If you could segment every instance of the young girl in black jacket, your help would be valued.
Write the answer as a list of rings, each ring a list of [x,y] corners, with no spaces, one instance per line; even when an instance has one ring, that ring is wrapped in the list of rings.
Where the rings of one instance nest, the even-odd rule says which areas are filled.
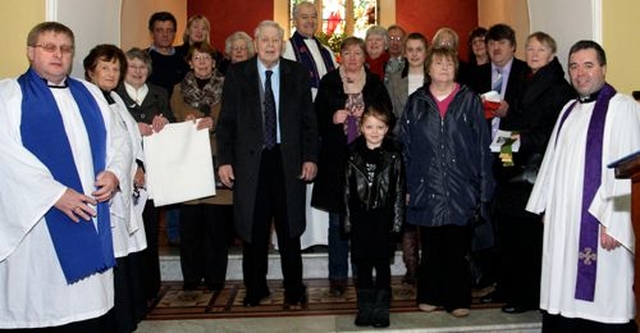
[[[345,171],[345,183],[344,196],[346,212],[342,225],[344,233],[351,239],[351,261],[358,266],[357,287],[358,313],[354,323],[358,326],[389,327],[390,283],[390,259],[394,252],[400,233],[404,216],[405,180],[401,151],[392,140],[385,138],[393,118],[390,112],[370,107],[363,114],[361,120],[361,136],[349,146],[350,152]],[[377,272],[375,282],[373,280],[373,269]]]

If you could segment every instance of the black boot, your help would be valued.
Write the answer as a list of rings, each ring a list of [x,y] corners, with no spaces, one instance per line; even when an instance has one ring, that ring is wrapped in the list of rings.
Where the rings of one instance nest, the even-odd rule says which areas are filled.
[[[359,289],[357,292],[357,300],[358,310],[354,324],[357,326],[370,326],[373,324],[373,320],[372,315],[375,298],[375,290],[371,289]]]
[[[390,325],[389,315],[390,303],[390,289],[378,289],[376,292],[375,302],[373,308],[373,326],[377,328],[384,328]]]

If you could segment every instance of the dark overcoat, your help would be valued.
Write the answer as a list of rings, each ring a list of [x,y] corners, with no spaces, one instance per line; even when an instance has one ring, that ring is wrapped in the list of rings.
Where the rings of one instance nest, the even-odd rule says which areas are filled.
[[[246,61],[233,65],[228,69],[224,85],[220,118],[217,129],[219,165],[231,165],[235,176],[234,189],[234,210],[236,231],[243,240],[251,242],[252,229],[260,161],[264,143],[263,134],[263,114],[261,104],[261,83],[257,65],[258,58],[254,57]],[[280,58],[279,122],[281,133],[281,142],[280,146],[283,162],[287,208],[287,218],[291,238],[299,236],[305,231],[305,199],[306,183],[298,178],[304,162],[317,162],[317,124],[312,102],[308,72],[301,64]]]
[[[170,108],[168,96],[166,90],[159,86],[150,83],[146,83],[149,90],[145,98],[140,105],[138,104],[128,95],[123,82],[116,89],[116,91],[123,100],[134,119],[138,122],[142,122],[150,125],[156,115],[162,115],[171,122],[175,122],[173,114]]]

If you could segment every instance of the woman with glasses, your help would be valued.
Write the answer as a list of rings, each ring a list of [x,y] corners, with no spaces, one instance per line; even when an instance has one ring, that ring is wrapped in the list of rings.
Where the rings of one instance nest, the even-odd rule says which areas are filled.
[[[183,290],[195,290],[203,281],[210,291],[217,291],[223,288],[226,276],[229,235],[232,223],[229,218],[232,196],[230,190],[219,188],[215,196],[184,202],[180,209],[180,233],[181,237],[180,256],[184,283]],[[209,130],[212,153],[215,168],[216,143],[215,128],[219,114],[224,77],[215,69],[219,53],[207,42],[195,42],[189,49],[186,59],[191,69],[186,75],[182,82],[176,85],[170,103],[177,121],[195,121],[198,130]]]
[[[464,317],[468,315],[471,301],[471,287],[469,266],[466,257],[469,245],[471,224],[476,210],[491,199],[493,188],[489,131],[484,120],[482,104],[479,97],[467,87],[456,82],[455,76],[458,65],[457,53],[450,48],[433,46],[427,55],[426,66],[430,82],[410,96],[400,121],[400,135],[404,150],[407,179],[407,199],[406,222],[420,227],[420,237],[422,244],[422,257],[419,267],[417,287],[417,302],[421,311],[432,312],[441,306],[455,317]]]
[[[116,89],[117,94],[121,97],[129,112],[137,124],[138,129],[142,137],[149,136],[162,131],[165,125],[175,120],[170,109],[166,90],[147,81],[152,70],[151,59],[148,53],[138,48],[133,48],[125,53],[127,62],[126,73],[123,81]],[[143,278],[144,297],[149,306],[153,303],[158,294],[160,286],[160,272],[158,248],[158,239],[160,218],[159,211],[155,206],[153,201],[150,197],[145,204],[143,215],[144,226],[147,240],[147,248],[142,252]],[[145,188],[144,181],[144,169],[141,165],[135,179],[135,186],[140,189]]]
[[[457,32],[451,28],[447,27],[443,27],[438,29],[434,35],[432,41],[432,46],[435,48],[446,48],[452,50],[456,55],[458,66],[456,73],[456,82],[467,85],[470,77],[470,71],[468,63],[459,58],[459,36]]]
[[[225,47],[224,58],[219,66],[219,70],[222,74],[226,74],[226,69],[232,64],[247,60],[255,55],[255,51],[252,38],[248,34],[243,31],[236,31],[225,40]]]

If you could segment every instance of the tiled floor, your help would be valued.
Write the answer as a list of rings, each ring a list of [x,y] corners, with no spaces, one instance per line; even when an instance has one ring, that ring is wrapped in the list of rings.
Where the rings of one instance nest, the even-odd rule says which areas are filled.
[[[542,316],[539,312],[533,311],[515,315],[503,314],[498,307],[489,309],[472,309],[470,316],[461,319],[455,318],[443,311],[428,313],[416,311],[391,313],[391,326],[386,329],[362,328],[357,327],[353,324],[354,314],[294,316],[266,317],[205,319],[155,320],[146,320],[140,323],[137,332],[144,333],[185,332],[218,332],[222,333],[241,332],[261,333],[282,332],[292,333],[297,332],[313,333],[318,332],[423,332],[476,332],[480,333],[497,332],[517,332],[521,333],[540,332]],[[163,263],[163,276],[179,276],[179,262],[177,248],[166,247],[166,238],[161,236],[161,257],[166,259]],[[238,256],[232,248],[230,255],[230,270],[234,266],[232,257]],[[227,279],[234,279],[236,274],[229,272]],[[320,254],[312,254],[305,260],[309,261]],[[279,268],[274,268],[269,270],[277,272]],[[273,264],[278,264],[279,260],[275,259]],[[305,271],[305,276],[313,275]],[[164,229],[159,233],[164,236]],[[172,273],[166,272],[172,270],[177,271]],[[322,263],[322,267],[326,267],[326,263]]]
[[[364,332],[368,331],[375,332],[477,332],[481,333],[496,332],[519,332],[523,333],[540,332],[541,322],[541,315],[534,311],[516,315],[503,314],[499,309],[472,310],[470,316],[460,319],[455,318],[443,311],[437,311],[433,313],[413,312],[391,314],[391,326],[386,329],[362,328],[356,327],[353,323],[354,315],[305,316],[299,317],[224,319],[182,320],[165,320],[143,321],[136,332],[147,333],[182,332],[188,333],[195,332],[214,332],[218,333],[245,332],[257,333],[276,332]]]

